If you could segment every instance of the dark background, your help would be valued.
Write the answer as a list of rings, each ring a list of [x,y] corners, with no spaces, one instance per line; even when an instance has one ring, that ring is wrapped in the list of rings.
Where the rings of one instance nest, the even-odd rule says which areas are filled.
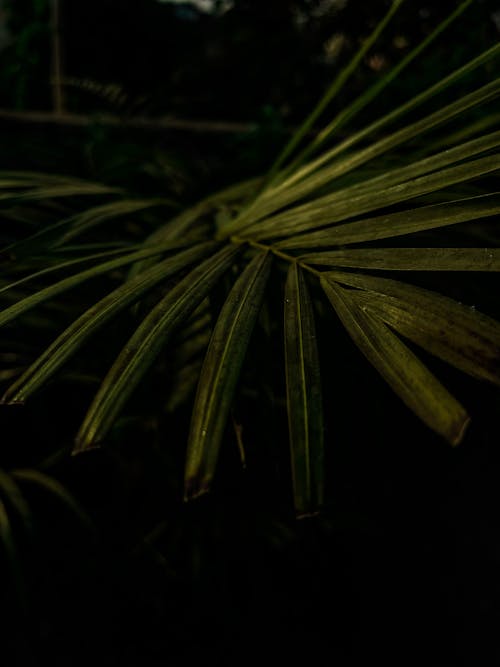
[[[153,380],[105,450],[71,460],[66,452],[94,389],[63,378],[23,408],[1,408],[2,468],[40,465],[66,484],[92,517],[96,528],[88,531],[62,505],[35,490],[27,495],[36,515],[36,533],[30,540],[20,537],[20,563],[28,600],[25,610],[19,606],[6,562],[0,604],[4,614],[2,650],[6,665],[195,665],[252,665],[259,661],[353,665],[378,660],[389,664],[443,666],[495,664],[500,658],[497,636],[499,597],[499,392],[430,359],[425,359],[470,411],[473,421],[463,445],[453,450],[426,429],[398,401],[330,320],[319,330],[327,425],[327,503],[321,517],[298,522],[294,519],[287,461],[286,418],[282,405],[267,397],[283,395],[281,338],[254,339],[245,371],[246,383],[257,388],[259,400],[239,395],[236,408],[247,445],[248,468],[242,472],[230,437],[212,496],[184,506],[181,485],[188,408],[172,417],[156,419],[155,393],[163,379]],[[293,127],[300,121],[389,5],[384,1],[332,3],[306,0],[261,2],[235,0],[225,12],[200,13],[191,4],[175,5],[150,0],[63,2],[62,9],[66,109],[91,118],[88,127],[25,121],[23,111],[51,111],[49,6],[44,0],[10,2],[10,45],[0,53],[0,106],[19,115],[0,118],[0,168],[43,169],[122,184],[137,193],[167,193],[184,206],[220,186],[266,169]],[[496,2],[479,1],[357,123],[405,99],[499,39]],[[408,1],[336,103],[339,109],[423,38],[457,3]],[[443,278],[436,288],[499,318],[498,287],[488,276]],[[190,120],[190,129],[137,128],[130,122],[138,116],[154,121],[166,117]],[[105,366],[117,332],[112,330],[96,358],[80,365]],[[208,131],[203,122],[247,123],[246,131]],[[105,113],[119,117],[124,126],[110,127],[99,119]],[[269,308],[279,313],[279,293]]]

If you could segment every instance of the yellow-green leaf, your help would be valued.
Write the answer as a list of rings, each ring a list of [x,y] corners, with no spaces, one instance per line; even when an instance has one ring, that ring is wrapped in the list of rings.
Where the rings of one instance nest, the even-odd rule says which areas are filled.
[[[454,398],[422,363],[383,322],[356,304],[350,297],[348,291],[326,278],[322,278],[321,283],[325,292],[350,336],[365,356],[403,401],[423,422],[453,445],[460,444],[470,419],[462,405]]]
[[[105,436],[135,388],[147,372],[171,334],[191,313],[208,294],[224,273],[231,266],[239,251],[237,247],[227,246],[194,269],[171,290],[160,301],[148,314],[122,350],[103,381],[95,397],[76,438],[74,453],[97,446]]]
[[[324,229],[295,236],[280,241],[276,246],[288,249],[296,249],[319,248],[373,241],[400,236],[494,216],[500,213],[500,192],[490,194],[464,198],[448,202],[430,205],[379,216],[367,218],[359,221],[332,226]]]
[[[239,375],[264,294],[271,266],[271,255],[259,254],[249,264],[235,283],[226,301],[216,322],[201,372],[193,411],[188,444],[185,477],[185,499],[194,498],[208,491],[215,472],[221,442]]]
[[[359,289],[349,292],[351,299],[357,302],[360,307],[383,320],[398,332],[438,357],[475,377],[500,385],[500,323],[470,307],[461,304],[445,296],[393,280],[357,274],[345,274],[337,272],[329,275],[336,281]]]
[[[213,250],[215,245],[212,241],[180,252],[156,264],[133,279],[121,285],[91,307],[66,329],[9,388],[1,400],[5,403],[21,403],[48,381],[65,362],[78,351],[88,338],[95,333],[113,317],[137,300],[156,285],[201,259]]]
[[[378,248],[370,249],[335,250],[328,252],[310,254],[300,257],[303,262],[311,264],[352,268],[407,271],[500,271],[500,249],[494,248]]]

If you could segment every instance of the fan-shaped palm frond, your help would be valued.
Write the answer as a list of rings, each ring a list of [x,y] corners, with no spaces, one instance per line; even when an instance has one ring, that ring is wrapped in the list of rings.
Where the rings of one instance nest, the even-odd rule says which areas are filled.
[[[64,215],[7,247],[6,255],[14,259],[41,254],[42,269],[12,280],[7,269],[2,278],[2,294],[33,283],[33,292],[9,304],[0,314],[2,326],[52,298],[62,297],[87,281],[119,272],[122,281],[78,317],[7,389],[3,402],[24,402],[62,367],[92,335],[119,313],[140,302],[134,313],[136,328],[108,371],[77,435],[75,453],[102,444],[114,422],[169,340],[178,345],[197,331],[204,333],[188,346],[172,386],[179,394],[166,400],[171,410],[198,384],[187,448],[185,494],[188,499],[208,491],[216,469],[221,441],[248,346],[269,283],[278,280],[283,285],[284,353],[291,464],[296,511],[300,517],[315,513],[323,501],[324,469],[323,416],[320,361],[310,280],[318,283],[355,344],[401,399],[426,424],[455,446],[462,440],[470,418],[464,408],[405,343],[405,339],[478,379],[500,384],[500,323],[437,293],[369,272],[499,271],[500,249],[479,247],[420,247],[419,234],[496,216],[500,213],[498,113],[486,116],[487,122],[469,122],[468,111],[485,106],[500,95],[499,77],[404,125],[403,119],[461,81],[500,56],[498,44],[405,103],[332,145],[332,136],[382,92],[472,1],[465,2],[398,65],[334,118],[314,139],[305,144],[305,138],[402,2],[397,1],[283,151],[266,177],[239,184],[210,197],[151,231],[140,244],[137,239],[123,246],[68,245],[114,217],[139,216],[144,210],[171,203],[162,199],[134,200],[113,189],[61,177],[18,173],[0,174],[1,200],[6,206],[39,200],[53,212],[62,205]],[[203,305],[218,284],[226,293],[218,312],[209,316]],[[113,201],[95,202],[82,212],[66,211],[68,200],[74,207],[85,198],[104,195]],[[228,204],[234,215],[217,216],[218,206]],[[198,353],[206,345],[203,364]],[[406,236],[416,239],[401,247]],[[78,247],[84,255],[70,255]],[[439,141],[430,133],[438,128]]]

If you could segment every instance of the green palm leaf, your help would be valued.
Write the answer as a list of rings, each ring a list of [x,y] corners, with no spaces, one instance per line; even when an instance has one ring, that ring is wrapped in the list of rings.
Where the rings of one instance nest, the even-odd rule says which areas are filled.
[[[407,271],[500,271],[500,249],[486,248],[379,248],[373,249],[334,250],[329,252],[315,253],[301,257],[302,261],[311,264],[352,268]]]
[[[299,249],[328,247],[375,241],[467,222],[494,216],[500,214],[500,192],[490,194],[464,198],[448,202],[415,208],[325,228],[321,230],[300,235],[278,242],[275,246],[286,249]]]
[[[289,268],[285,291],[284,323],[285,337],[285,360],[287,395],[287,404],[294,498],[297,517],[314,515],[323,503],[324,471],[323,416],[320,370],[313,310],[307,286],[301,269],[294,262]]]
[[[336,202],[335,194],[317,199],[314,203],[303,205],[265,220],[246,230],[245,235],[263,240],[297,234],[371,212],[377,209],[397,204],[422,195],[438,191],[450,186],[462,183],[500,169],[499,155],[490,155],[451,167],[396,185],[374,191],[368,188],[367,192],[362,191],[350,199],[346,199]]]
[[[227,246],[193,270],[174,287],[148,314],[119,355],[104,380],[89,410],[76,439],[74,453],[96,446],[105,436],[128,399],[153,362],[172,333],[190,314],[207,295],[223,274],[231,266],[239,252],[239,248]]]
[[[8,390],[2,398],[3,403],[22,403],[35,391],[48,381],[54,374],[71,356],[75,354],[90,336],[94,334],[113,317],[133,303],[159,283],[174,275],[208,254],[214,249],[214,242],[208,242],[183,251],[159,263],[117,288],[90,308],[61,334],[49,347],[21,376]]]
[[[16,512],[21,519],[26,529],[31,531],[32,525],[32,520],[31,511],[29,506],[14,478],[4,471],[0,469],[0,494]]]
[[[208,491],[215,471],[221,441],[241,368],[264,294],[271,266],[271,256],[260,253],[249,264],[235,283],[220,313],[211,338],[199,380],[197,393],[194,405],[187,450],[185,478],[185,498],[194,498]]]
[[[336,272],[328,275],[335,281],[358,289],[349,293],[352,300],[359,304],[365,311],[377,316],[397,331],[430,352],[473,376],[500,385],[500,323],[475,310],[461,304],[451,299],[427,290],[393,280],[357,274]]]
[[[4,325],[23,314],[60,294],[80,285],[89,280],[122,267],[152,256],[157,256],[169,250],[176,249],[185,244],[176,243],[159,244],[154,248],[137,251],[102,263],[63,279],[45,288],[39,290],[33,294],[15,303],[0,313],[0,327]],[[3,288],[8,289],[19,283],[15,282]]]
[[[66,487],[53,477],[35,469],[27,468],[25,469],[16,469],[11,472],[11,476],[16,480],[20,482],[27,482],[37,486],[55,497],[65,505],[88,529],[93,530],[94,528],[92,520],[76,499],[66,488]]]
[[[384,323],[351,300],[348,291],[335,284],[332,279],[322,278],[321,283],[327,296],[349,334],[361,351],[409,408],[432,429],[441,435],[452,445],[456,445],[461,441],[470,420],[465,410],[418,359]]]
[[[409,125],[378,141],[371,144],[367,147],[336,161],[331,165],[319,170],[307,179],[295,184],[291,184],[276,191],[269,191],[267,197],[264,196],[226,228],[226,234],[240,232],[244,229],[246,234],[254,235],[257,221],[294,202],[311,194],[319,188],[331,183],[337,178],[350,172],[373,159],[386,153],[411,140],[460,115],[472,108],[490,101],[500,94],[500,77],[490,83],[444,107],[422,119]],[[327,198],[323,198],[320,202],[326,203]]]
[[[377,40],[397,10],[405,0],[393,0],[390,8],[386,15],[376,26],[369,37],[365,40],[346,67],[339,73],[322,98],[291,139],[277,159],[271,170],[268,178],[271,180],[288,157],[292,153],[326,108],[345,85],[347,81],[354,72],[370,48]]]

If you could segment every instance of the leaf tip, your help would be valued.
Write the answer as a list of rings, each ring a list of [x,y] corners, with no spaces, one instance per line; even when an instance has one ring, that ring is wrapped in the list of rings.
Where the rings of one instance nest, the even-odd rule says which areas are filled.
[[[18,398],[14,397],[10,397],[7,393],[0,400],[0,405],[6,405],[10,406],[14,405],[23,406],[25,405],[25,400],[23,399]]]
[[[201,482],[201,485],[196,478],[190,478],[185,482],[184,502],[189,502],[196,499],[209,493],[210,489],[208,482]]]
[[[298,520],[302,520],[314,518],[319,516],[321,512],[319,511],[321,510],[303,510],[301,511],[297,511],[296,515],[296,519]]]
[[[450,444],[454,447],[458,446],[463,440],[465,436],[467,430],[471,422],[471,418],[467,415],[466,415],[462,423],[460,424],[458,432],[450,439]]]
[[[96,449],[100,449],[101,446],[100,443],[89,441],[82,439],[76,439],[75,444],[71,452],[71,456],[76,456],[89,451]]]

